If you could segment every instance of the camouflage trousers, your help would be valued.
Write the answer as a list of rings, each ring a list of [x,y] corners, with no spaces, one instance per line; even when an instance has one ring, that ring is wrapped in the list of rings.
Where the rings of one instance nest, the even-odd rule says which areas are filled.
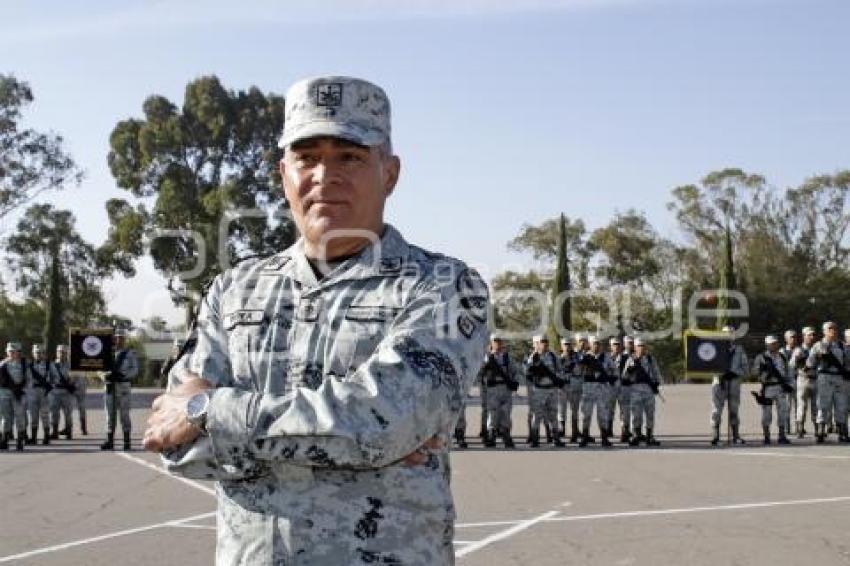
[[[23,435],[26,429],[26,418],[24,397],[17,400],[9,389],[0,389],[0,431],[10,437],[13,430],[13,422],[19,435]]]
[[[79,377],[74,381],[76,388],[73,396],[75,399],[79,417],[81,428],[86,429],[86,421],[87,411],[86,406],[87,382],[85,377]]]
[[[655,429],[655,395],[649,385],[642,383],[630,385],[631,390],[630,395],[631,407],[630,412],[632,420],[632,430],[634,434],[638,434],[642,429],[644,422],[647,429]]]
[[[842,423],[846,421],[848,408],[846,395],[841,395],[844,389],[843,378],[839,375],[820,373],[817,379],[817,424],[829,424],[833,422]]]
[[[601,431],[606,428],[609,422],[609,414],[608,410],[612,388],[608,383],[590,382],[583,383],[581,405],[582,429],[589,429],[594,407],[596,408],[597,424]]]
[[[27,408],[29,423],[32,428],[37,429],[39,420],[41,421],[44,432],[49,432],[49,418],[48,395],[44,388],[35,387],[28,390],[26,395],[27,403]]]
[[[741,387],[741,379],[738,378],[726,381],[721,381],[717,378],[712,385],[712,401],[711,424],[714,427],[720,427],[724,407],[728,401],[729,423],[733,426],[739,426],[739,414]]]
[[[491,437],[496,434],[509,434],[512,426],[511,418],[512,404],[512,391],[505,385],[488,386],[487,401],[487,429]]]
[[[559,388],[547,388],[532,387],[529,392],[529,411],[531,415],[531,432],[539,432],[539,427],[541,423],[547,423],[553,436],[557,438],[559,433],[558,410],[558,400]]]
[[[583,378],[579,377],[571,376],[568,384],[563,388],[559,390],[558,417],[559,422],[566,423],[568,414],[569,414],[573,429],[578,430],[579,412],[581,401],[583,385]]]
[[[848,424],[848,418],[850,411],[850,380],[842,379],[841,388],[840,394],[843,396],[844,402],[844,411],[843,413],[844,417],[842,423],[846,425]]]
[[[489,421],[489,405],[488,401],[489,393],[489,387],[482,384],[480,387],[481,417],[481,425],[482,430],[486,428],[487,424]]]
[[[787,432],[786,424],[790,410],[787,393],[785,393],[780,385],[771,385],[764,388],[764,397],[772,401],[771,404],[761,406],[762,412],[762,427],[770,427],[772,423],[773,407],[775,405],[777,409],[777,423],[780,428]]]
[[[817,381],[804,376],[798,376],[796,394],[797,398],[796,415],[796,422],[800,424],[805,423],[807,411],[809,412],[812,423],[816,425],[817,413]]]
[[[608,405],[609,415],[609,428],[613,430],[613,424],[615,417],[615,410],[619,404],[619,414],[621,427],[629,427],[631,420],[631,409],[632,385],[623,385],[619,383],[612,388]]]
[[[56,388],[50,392],[49,399],[49,403],[53,430],[59,431],[60,408],[64,416],[64,421],[67,428],[72,429],[72,417],[74,398],[67,390]]]
[[[104,392],[104,403],[107,420],[107,433],[115,434],[117,424],[116,419],[120,416],[122,431],[127,432],[131,430],[130,410],[131,408],[131,387],[129,383],[122,382],[114,384],[114,392]]]
[[[455,425],[455,436],[462,435],[460,436],[465,436],[467,423],[466,422],[466,412],[467,400],[465,399],[462,404],[459,414],[458,419]]]

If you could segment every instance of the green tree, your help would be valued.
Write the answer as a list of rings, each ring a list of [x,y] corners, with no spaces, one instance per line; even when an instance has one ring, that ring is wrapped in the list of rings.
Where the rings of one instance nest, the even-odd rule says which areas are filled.
[[[655,275],[659,269],[659,265],[654,256],[658,236],[644,214],[632,209],[625,213],[616,215],[607,225],[594,231],[589,238],[589,248],[601,254],[601,258],[595,270],[597,275],[609,286],[627,285],[642,286],[646,278]]]
[[[216,274],[230,265],[219,250],[231,257],[272,254],[290,245],[295,235],[294,224],[286,218],[278,166],[282,153],[275,143],[283,127],[284,101],[281,96],[263,93],[254,86],[246,91],[228,91],[214,75],[194,80],[186,86],[182,108],[160,95],[148,96],[143,105],[144,118],[123,120],[116,125],[110,137],[109,167],[119,186],[146,202],[135,207],[120,199],[106,203],[111,225],[108,245],[113,256],[119,250],[125,259],[141,256],[145,236],[150,242],[149,251],[155,266],[166,278],[175,303],[186,306],[188,320],[194,316],[195,300]],[[227,215],[238,209],[255,211],[249,216],[241,215],[230,221]],[[190,235],[190,231],[204,243],[205,257],[199,258],[199,245]],[[185,231],[177,235],[158,237],[162,230]],[[186,274],[202,261],[198,275]]]
[[[62,148],[62,137],[52,134],[46,134],[21,126],[22,110],[33,101],[33,94],[28,84],[20,81],[11,75],[0,74],[0,220],[19,207],[29,202],[45,191],[60,189],[71,183],[79,183],[83,175]]]
[[[557,328],[572,329],[571,297],[567,295],[571,290],[571,282],[567,252],[567,231],[565,214],[561,213],[558,231],[558,243],[556,255],[556,267],[551,289],[551,301],[553,306],[552,321],[549,331],[550,341],[554,344],[559,339]]]
[[[45,315],[45,325],[43,335],[43,342],[47,347],[48,356],[55,351],[57,345],[65,343],[64,336],[65,326],[63,314],[63,304],[61,295],[62,291],[63,281],[60,260],[60,251],[58,242],[53,241],[50,251],[50,265],[47,307]]]

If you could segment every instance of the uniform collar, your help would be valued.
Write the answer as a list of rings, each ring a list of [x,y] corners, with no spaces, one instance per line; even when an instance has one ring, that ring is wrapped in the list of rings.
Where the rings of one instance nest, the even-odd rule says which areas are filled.
[[[265,261],[263,271],[277,271],[290,277],[307,287],[323,287],[342,280],[352,280],[376,277],[396,276],[400,274],[410,254],[410,246],[400,233],[391,224],[385,224],[384,232],[378,242],[371,243],[357,254],[338,265],[322,280],[318,281],[304,253],[304,241],[302,237],[288,249]]]

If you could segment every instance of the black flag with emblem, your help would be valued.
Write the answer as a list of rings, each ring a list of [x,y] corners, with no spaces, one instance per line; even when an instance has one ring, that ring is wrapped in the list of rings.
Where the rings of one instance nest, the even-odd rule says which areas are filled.
[[[686,370],[689,375],[696,374],[721,374],[728,370],[730,355],[731,343],[727,334],[686,334],[685,340]]]

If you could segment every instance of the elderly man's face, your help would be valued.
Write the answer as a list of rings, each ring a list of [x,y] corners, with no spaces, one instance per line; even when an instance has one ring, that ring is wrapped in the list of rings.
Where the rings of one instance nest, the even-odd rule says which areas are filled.
[[[330,256],[336,239],[352,239],[352,234],[341,234],[334,238],[333,230],[364,230],[379,235],[383,227],[384,203],[396,185],[400,169],[398,157],[384,155],[380,148],[360,146],[337,138],[321,137],[297,142],[288,148],[280,164],[286,198],[290,205],[296,224],[308,243],[315,245],[327,243]]]

